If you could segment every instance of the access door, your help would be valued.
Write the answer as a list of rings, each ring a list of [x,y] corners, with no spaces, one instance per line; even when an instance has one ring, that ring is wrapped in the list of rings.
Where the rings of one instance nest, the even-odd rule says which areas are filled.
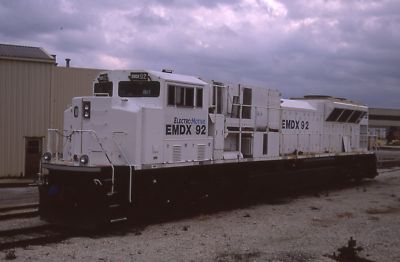
[[[39,172],[41,156],[42,156],[42,137],[25,137],[25,177],[30,177],[34,176]]]

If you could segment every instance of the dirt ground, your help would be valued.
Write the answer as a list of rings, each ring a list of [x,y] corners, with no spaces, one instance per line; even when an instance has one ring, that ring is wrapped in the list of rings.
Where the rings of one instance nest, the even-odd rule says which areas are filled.
[[[329,258],[352,237],[357,241],[357,245],[364,249],[358,254],[367,261],[400,261],[400,169],[380,170],[380,175],[374,179],[357,184],[342,186],[312,194],[303,194],[225,211],[216,212],[140,226],[128,226],[93,237],[74,237],[59,243],[42,246],[33,246],[15,249],[16,261],[193,261],[335,261]],[[0,260],[5,258],[4,254],[0,254]]]

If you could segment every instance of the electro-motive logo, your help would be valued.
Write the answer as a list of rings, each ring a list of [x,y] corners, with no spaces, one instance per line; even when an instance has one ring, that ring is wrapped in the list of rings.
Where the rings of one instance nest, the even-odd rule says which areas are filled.
[[[202,119],[192,118],[182,118],[174,117],[174,119],[173,124],[167,124],[166,127],[166,135],[193,135],[191,134],[200,135],[205,135],[206,133],[206,120]]]

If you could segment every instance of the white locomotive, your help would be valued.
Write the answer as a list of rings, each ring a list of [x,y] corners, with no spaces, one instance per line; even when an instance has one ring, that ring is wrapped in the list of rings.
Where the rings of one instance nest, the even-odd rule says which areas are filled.
[[[137,206],[158,203],[171,203],[205,197],[219,197],[227,191],[239,195],[247,190],[269,190],[278,184],[284,187],[295,186],[301,180],[317,176],[327,178],[351,178],[359,179],[376,176],[376,156],[367,150],[367,107],[349,100],[324,96],[307,96],[297,99],[282,99],[279,91],[263,88],[204,81],[196,77],[172,73],[143,70],[117,70],[101,73],[93,84],[93,96],[73,98],[72,104],[64,113],[64,131],[49,129],[47,151],[43,156],[42,167],[47,170],[40,188],[40,214],[45,219],[91,219],[101,216],[108,221],[125,219],[127,211]],[[56,143],[61,136],[64,142]]]

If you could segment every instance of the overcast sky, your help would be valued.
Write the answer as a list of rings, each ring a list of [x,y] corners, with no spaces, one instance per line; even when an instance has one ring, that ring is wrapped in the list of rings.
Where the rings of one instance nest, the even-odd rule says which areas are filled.
[[[58,63],[63,66],[65,57],[72,58],[71,66],[110,69],[130,68],[159,70],[163,68],[173,69],[177,73],[190,74],[220,81],[264,86],[280,90],[285,97],[302,96],[306,94],[320,94],[344,97],[359,101],[371,106],[400,108],[400,0],[192,0],[137,0],[133,1],[113,0],[82,1],[66,0],[0,0],[0,43],[34,46],[40,46],[52,54],[56,54]]]

